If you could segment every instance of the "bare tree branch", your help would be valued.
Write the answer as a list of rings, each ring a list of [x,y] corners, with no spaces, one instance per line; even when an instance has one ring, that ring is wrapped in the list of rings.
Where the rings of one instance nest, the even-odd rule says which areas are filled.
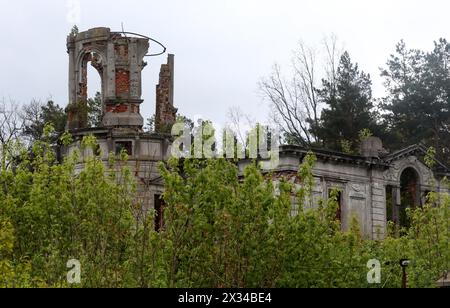
[[[4,97],[0,103],[0,151],[2,168],[8,168],[11,162],[11,159],[15,154],[13,142],[19,140],[24,124],[24,122],[20,116],[19,105],[15,102],[11,100],[7,103]]]
[[[292,61],[292,76],[287,79],[283,77],[279,66],[275,65],[270,76],[260,81],[260,89],[263,96],[271,105],[273,112],[273,120],[277,124],[288,139],[287,141],[306,146],[320,143],[317,132],[320,122],[321,103],[317,93],[318,86],[322,78],[334,83],[335,76],[340,55],[337,46],[337,40],[335,36],[323,40],[323,46],[325,57],[324,64],[319,66],[317,60],[318,53],[313,49],[301,42],[298,49],[294,54]]]
[[[231,124],[227,127],[232,130],[242,145],[246,145],[246,138],[247,134],[253,126],[255,121],[251,119],[250,115],[244,113],[239,107],[236,106],[229,108],[227,116],[230,123]]]

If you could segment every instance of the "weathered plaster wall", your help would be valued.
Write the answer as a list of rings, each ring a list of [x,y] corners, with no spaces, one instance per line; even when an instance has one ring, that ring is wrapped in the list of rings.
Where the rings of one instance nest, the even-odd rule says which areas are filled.
[[[342,229],[349,230],[353,216],[358,221],[362,234],[367,237],[376,239],[383,238],[386,234],[387,219],[386,202],[386,189],[387,185],[400,187],[400,178],[402,171],[409,167],[415,168],[420,175],[420,185],[422,192],[433,191],[449,192],[442,183],[442,179],[435,177],[432,171],[415,156],[409,156],[395,160],[389,165],[373,160],[361,157],[353,159],[340,160],[335,158],[319,158],[313,169],[316,182],[313,192],[313,204],[318,204],[318,200],[322,199],[326,200],[329,196],[330,190],[335,189],[341,191],[341,217]],[[294,152],[280,154],[280,161],[278,167],[274,170],[270,170],[278,177],[291,178],[299,187],[301,181],[296,174],[304,156]],[[243,160],[239,164],[241,174],[250,161]],[[298,212],[297,205],[293,204],[293,213]]]

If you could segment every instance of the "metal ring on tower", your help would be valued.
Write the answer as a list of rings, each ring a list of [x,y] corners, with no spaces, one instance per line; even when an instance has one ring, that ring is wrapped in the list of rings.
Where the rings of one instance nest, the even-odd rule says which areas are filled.
[[[151,41],[152,41],[162,47],[163,51],[158,53],[153,54],[149,54],[145,55],[145,57],[149,57],[158,56],[164,54],[167,50],[167,49],[163,44],[156,40],[147,36],[140,34],[132,32],[112,32],[110,33],[117,34],[128,34],[140,37],[145,38]]]

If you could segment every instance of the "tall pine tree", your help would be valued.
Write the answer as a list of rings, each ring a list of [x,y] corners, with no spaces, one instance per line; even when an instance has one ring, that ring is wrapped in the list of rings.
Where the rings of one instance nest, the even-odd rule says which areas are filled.
[[[385,79],[385,85],[389,94],[384,101],[384,109],[388,112],[387,121],[391,138],[390,145],[393,149],[416,143],[422,143],[436,148],[439,157],[449,160],[450,144],[450,45],[445,39],[435,42],[434,51],[427,53],[419,50],[407,49],[405,44],[402,40],[397,46],[395,54],[391,56],[387,63],[387,68],[382,71],[382,75]]]
[[[370,75],[360,71],[357,64],[353,64],[348,52],[344,52],[341,58],[336,76],[336,80],[332,81],[324,80],[322,88],[318,90],[320,98],[327,106],[322,112],[318,132],[319,136],[325,147],[330,149],[347,152],[354,152],[358,146],[359,140],[359,133],[364,129],[369,129],[373,132],[377,132],[377,127],[375,115],[372,111],[373,106]]]

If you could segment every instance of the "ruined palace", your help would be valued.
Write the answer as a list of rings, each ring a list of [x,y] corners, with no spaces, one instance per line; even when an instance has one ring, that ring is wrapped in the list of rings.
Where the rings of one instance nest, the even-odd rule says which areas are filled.
[[[69,57],[69,99],[67,128],[74,137],[74,142],[62,151],[67,154],[80,148],[83,137],[89,135],[96,136],[102,155],[102,159],[107,162],[110,153],[118,154],[125,149],[129,156],[128,165],[132,168],[138,184],[138,196],[143,202],[145,207],[154,206],[161,210],[161,201],[160,197],[163,191],[163,185],[157,169],[158,162],[166,160],[168,156],[170,144],[170,136],[162,132],[162,127],[170,127],[175,121],[177,111],[173,105],[173,86],[174,56],[169,54],[167,64],[162,65],[159,83],[156,88],[157,101],[155,121],[155,132],[149,133],[143,131],[144,120],[140,112],[140,106],[143,102],[142,95],[142,71],[147,65],[143,58],[149,53],[150,38],[130,33],[118,32],[113,32],[108,28],[96,28],[83,32],[69,35],[67,39],[67,49]],[[88,99],[87,90],[88,81],[87,70],[87,65],[92,65],[99,74],[101,79],[102,113],[102,127],[87,128],[87,103]],[[92,155],[88,150],[84,150],[82,156]]]
[[[428,150],[419,145],[412,145],[401,150],[388,154],[383,148],[381,140],[375,137],[370,137],[362,143],[359,155],[352,155],[321,149],[306,149],[296,146],[280,146],[280,161],[278,166],[274,171],[276,175],[286,177],[295,183],[299,183],[297,172],[299,165],[310,150],[316,155],[317,161],[313,171],[315,182],[312,199],[316,200],[329,198],[331,191],[335,189],[339,191],[338,198],[339,209],[337,216],[340,220],[344,229],[349,229],[352,218],[356,218],[364,235],[371,238],[382,238],[386,232],[387,222],[391,221],[400,226],[406,226],[408,222],[406,216],[406,208],[425,205],[427,194],[432,191],[445,193],[449,191],[444,179],[450,177],[450,170],[436,158],[432,170],[427,166],[424,160]],[[293,213],[297,210],[294,203]],[[241,168],[249,162],[243,162]]]
[[[74,142],[63,150],[66,154],[80,148],[82,137],[92,134],[97,138],[103,159],[107,163],[109,153],[120,153],[124,148],[129,156],[128,164],[132,169],[138,184],[138,197],[142,199],[146,208],[155,207],[161,220],[162,214],[162,205],[160,197],[164,190],[164,186],[157,169],[158,162],[168,160],[172,137],[167,133],[175,122],[177,110],[174,106],[174,56],[169,54],[167,63],[161,66],[159,83],[156,87],[156,97],[154,133],[143,132],[144,121],[139,109],[143,102],[142,95],[142,71],[147,65],[144,60],[150,49],[150,39],[144,36],[121,32],[113,32],[107,28],[95,28],[84,32],[68,35],[67,46],[69,58],[69,99],[67,128],[74,137]],[[318,160],[314,170],[316,182],[313,193],[314,198],[328,198],[333,188],[339,191],[339,210],[338,217],[342,222],[343,228],[348,228],[353,216],[359,221],[362,232],[368,237],[376,238],[383,237],[389,220],[401,225],[406,223],[405,208],[423,205],[428,191],[448,192],[444,184],[444,177],[450,177],[450,169],[436,159],[433,169],[424,164],[425,149],[419,145],[413,145],[399,151],[389,154],[384,150],[380,139],[372,137],[364,141],[359,155],[348,155],[321,149],[312,149]],[[87,65],[92,65],[101,76],[102,112],[102,127],[87,128],[87,77]],[[309,150],[295,146],[280,146],[279,165],[272,172],[278,176],[290,177],[293,181],[300,182],[296,174],[300,163]],[[249,160],[244,159],[238,164],[241,170],[248,164]],[[86,150],[82,155],[93,155]],[[293,212],[297,211],[294,204]]]

